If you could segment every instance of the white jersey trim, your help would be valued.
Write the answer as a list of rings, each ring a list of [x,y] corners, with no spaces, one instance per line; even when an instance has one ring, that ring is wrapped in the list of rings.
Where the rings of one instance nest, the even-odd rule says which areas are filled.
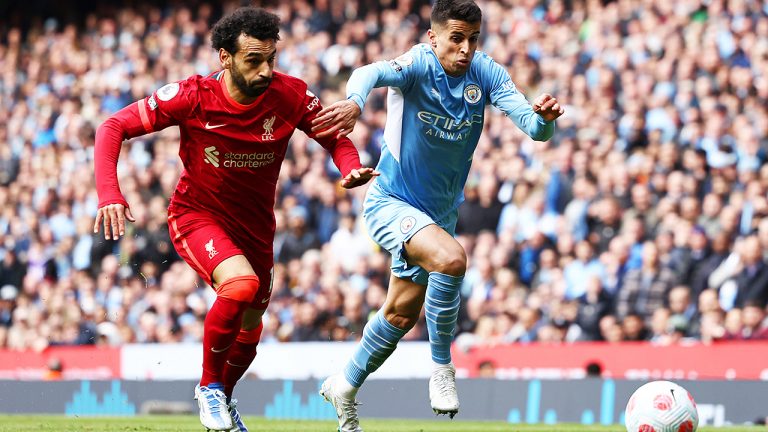
[[[384,141],[396,161],[400,163],[400,156],[402,137],[402,133],[404,106],[404,97],[401,89],[394,87],[388,88],[387,103],[387,118],[384,133]]]

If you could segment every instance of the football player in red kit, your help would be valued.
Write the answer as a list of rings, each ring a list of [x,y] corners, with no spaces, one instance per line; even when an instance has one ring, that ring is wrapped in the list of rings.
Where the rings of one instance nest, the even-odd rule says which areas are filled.
[[[279,17],[260,8],[241,8],[220,20],[212,30],[212,45],[218,52],[222,70],[205,77],[197,76],[163,86],[153,94],[126,107],[108,119],[98,128],[95,146],[95,172],[100,206],[93,226],[96,233],[103,224],[106,238],[117,239],[125,233],[125,220],[134,221],[129,206],[119,189],[116,168],[122,140],[178,125],[181,133],[179,153],[184,169],[168,208],[169,231],[176,250],[216,291],[217,298],[206,317],[203,344],[203,374],[195,393],[200,409],[200,421],[209,430],[247,431],[231,397],[233,388],[253,361],[262,328],[261,317],[269,302],[272,278],[275,192],[279,171],[292,133],[297,127],[311,136],[312,121],[323,107],[302,80],[273,71],[279,30]],[[317,138],[342,173],[341,186],[351,188],[364,184],[379,173],[370,168],[361,166],[357,150],[347,138]]]

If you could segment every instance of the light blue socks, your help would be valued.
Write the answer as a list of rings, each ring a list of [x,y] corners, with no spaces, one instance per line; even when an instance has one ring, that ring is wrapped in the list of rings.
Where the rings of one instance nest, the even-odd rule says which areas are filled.
[[[359,388],[368,376],[379,368],[394,351],[399,340],[405,335],[407,331],[394,326],[385,319],[381,310],[365,326],[362,339],[354,355],[345,368],[344,373],[346,380],[353,386]]]
[[[426,293],[425,308],[426,319],[431,349],[432,359],[436,364],[449,364],[451,360],[450,348],[456,327],[460,302],[460,289],[464,276],[457,277],[431,271],[428,278],[428,284]]]
[[[432,359],[437,364],[447,364],[451,362],[450,347],[454,336],[460,302],[459,292],[464,276],[456,277],[432,271],[429,275],[425,303],[425,311],[431,349]],[[344,369],[344,375],[348,383],[358,389],[370,374],[377,370],[394,351],[399,340],[408,332],[394,326],[384,318],[381,310],[365,326],[361,341],[355,353]]]

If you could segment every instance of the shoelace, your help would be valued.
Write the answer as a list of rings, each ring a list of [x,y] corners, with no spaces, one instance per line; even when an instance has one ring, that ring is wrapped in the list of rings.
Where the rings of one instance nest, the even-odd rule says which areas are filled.
[[[356,429],[359,427],[359,421],[356,407],[362,404],[361,403],[343,398],[338,398],[341,399],[341,408],[345,415],[346,419],[345,424],[352,427]]]
[[[456,391],[454,379],[449,379],[449,375],[453,375],[452,370],[445,370],[447,371],[442,371],[436,375],[435,379],[438,389],[443,397],[455,395]]]
[[[233,419],[237,422],[239,422],[240,418],[239,412],[238,412],[236,408],[237,406],[237,400],[233,398],[230,402],[228,407],[230,412],[232,415]]]
[[[238,431],[242,431],[244,427],[239,413],[236,408],[238,403],[237,399],[231,399],[230,403],[228,408],[236,427]]]
[[[212,415],[213,414],[218,414],[222,412],[222,407],[226,406],[226,403],[224,403],[225,397],[223,393],[218,390],[209,391],[205,396],[207,400],[212,403],[207,404]]]

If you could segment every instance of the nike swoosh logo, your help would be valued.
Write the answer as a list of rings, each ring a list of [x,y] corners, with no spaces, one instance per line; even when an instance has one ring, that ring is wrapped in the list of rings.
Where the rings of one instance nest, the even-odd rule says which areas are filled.
[[[210,348],[212,352],[216,353],[220,353],[224,352],[229,349],[231,345],[226,347],[225,347],[221,349],[216,349],[213,347]]]
[[[269,300],[269,298],[264,298],[266,299],[262,299],[261,303],[264,304],[262,303],[267,303]]]
[[[208,124],[210,123],[208,121],[205,125],[205,129],[209,130],[219,128],[225,126],[226,126],[226,124],[212,125]]]

